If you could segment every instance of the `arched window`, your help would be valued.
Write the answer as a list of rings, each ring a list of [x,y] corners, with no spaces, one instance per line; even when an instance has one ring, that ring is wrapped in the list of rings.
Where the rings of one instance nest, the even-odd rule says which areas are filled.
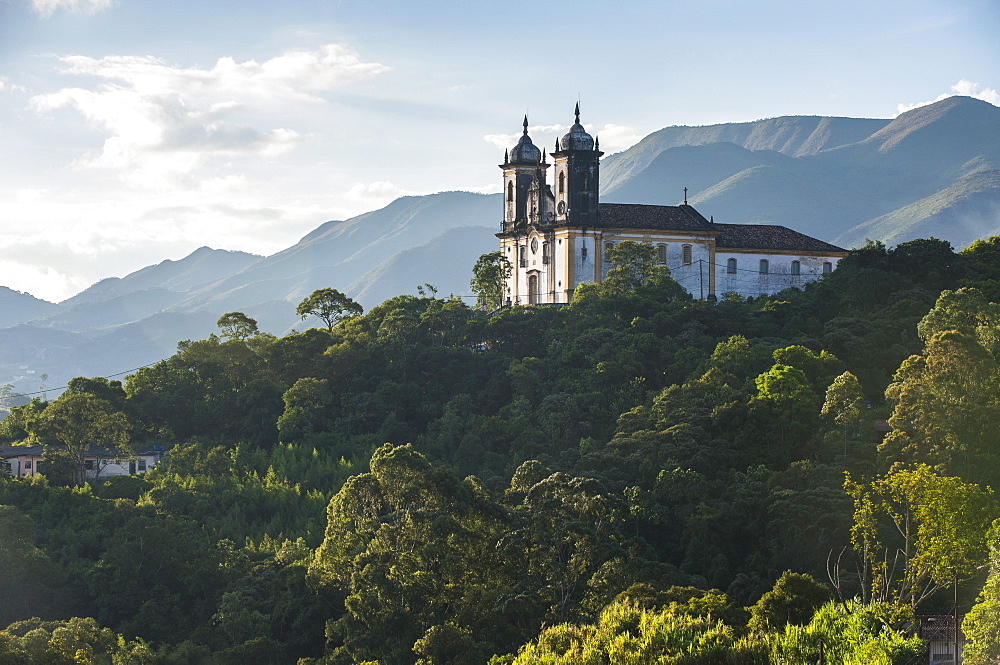
[[[558,180],[558,192],[560,195],[564,193],[565,189],[565,172],[560,172]]]
[[[589,175],[587,171],[582,171],[580,178],[580,182],[581,190],[584,191],[588,190],[589,180]]]
[[[761,259],[759,263],[759,274],[769,274],[769,261],[766,259]]]
[[[800,275],[801,266],[799,261],[791,261],[791,275],[796,276]]]
[[[727,274],[736,274],[737,270],[737,258],[729,258],[727,261]]]
[[[682,245],[682,265],[692,265],[692,245]]]
[[[609,241],[604,243],[604,264],[611,264],[611,252],[614,247],[614,242]]]
[[[542,261],[544,265],[550,263],[550,244],[547,242],[542,242]]]
[[[514,185],[513,181],[508,181],[507,192],[507,198],[508,202],[512,202],[514,199]]]
[[[520,267],[526,267],[527,263],[525,253],[525,246],[521,245],[519,247],[519,263]]]
[[[667,245],[663,243],[657,245],[657,264],[661,265],[665,265],[667,262]]]
[[[833,272],[832,271],[833,267],[831,262],[824,262],[823,265],[823,275],[827,275]]]

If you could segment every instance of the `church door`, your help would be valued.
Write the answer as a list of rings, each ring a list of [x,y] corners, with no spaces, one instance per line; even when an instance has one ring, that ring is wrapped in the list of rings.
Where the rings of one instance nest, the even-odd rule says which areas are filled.
[[[538,275],[530,275],[528,278],[529,302],[532,305],[538,304],[539,300],[538,293]]]

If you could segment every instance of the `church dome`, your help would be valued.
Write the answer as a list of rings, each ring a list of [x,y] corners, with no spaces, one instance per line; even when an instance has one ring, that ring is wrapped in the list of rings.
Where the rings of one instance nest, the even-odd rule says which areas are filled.
[[[563,136],[560,142],[560,146],[561,150],[594,150],[595,144],[594,139],[586,131],[579,121],[579,104],[577,104],[575,110],[575,122],[568,133]]]
[[[508,161],[512,164],[528,164],[535,165],[541,162],[541,152],[532,142],[528,134],[528,123],[526,115],[524,121],[524,131],[516,146],[512,150]]]

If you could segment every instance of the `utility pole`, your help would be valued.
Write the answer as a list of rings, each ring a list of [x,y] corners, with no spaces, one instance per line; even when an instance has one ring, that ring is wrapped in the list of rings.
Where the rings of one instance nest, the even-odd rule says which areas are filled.
[[[957,566],[954,571],[955,575],[954,580],[954,621],[955,665],[957,665],[961,662],[959,652],[959,637],[960,633],[959,626],[958,584]]]
[[[699,258],[699,280],[700,300],[704,300],[704,279],[703,266],[704,260]]]

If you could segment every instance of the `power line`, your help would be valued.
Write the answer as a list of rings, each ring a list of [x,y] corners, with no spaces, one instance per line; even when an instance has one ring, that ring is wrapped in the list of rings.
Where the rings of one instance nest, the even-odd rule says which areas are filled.
[[[18,393],[1,396],[7,399],[19,397],[29,397],[37,395],[43,395],[50,391],[58,391],[67,389],[70,386],[66,385],[67,386],[48,388],[33,392]],[[88,377],[91,378],[109,378],[118,376],[139,370],[140,369],[153,366],[163,361],[158,361],[156,362],[104,376],[94,377]]]

